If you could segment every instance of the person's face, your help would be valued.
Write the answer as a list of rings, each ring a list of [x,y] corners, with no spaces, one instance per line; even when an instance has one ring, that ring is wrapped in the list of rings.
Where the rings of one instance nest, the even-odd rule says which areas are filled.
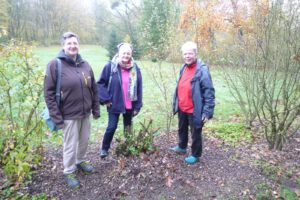
[[[192,64],[192,63],[196,62],[197,58],[197,56],[195,52],[192,48],[186,48],[182,50],[182,54],[184,62],[188,65]]]
[[[76,37],[70,37],[72,38],[67,38],[64,43],[63,47],[65,54],[66,54],[72,58],[73,58],[74,60],[79,52],[79,45],[78,41]]]
[[[120,47],[119,52],[119,57],[122,63],[126,63],[127,64],[130,60],[132,56],[132,51],[130,47],[126,45],[124,45]]]

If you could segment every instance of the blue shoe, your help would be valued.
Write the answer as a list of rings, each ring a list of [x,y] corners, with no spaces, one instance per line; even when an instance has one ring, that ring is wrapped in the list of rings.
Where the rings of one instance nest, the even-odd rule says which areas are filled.
[[[80,183],[77,179],[75,173],[72,173],[68,174],[64,174],[64,178],[69,188],[74,189],[78,189],[80,187]]]
[[[186,164],[191,165],[197,163],[195,162],[199,162],[199,157],[190,156],[186,158],[185,159]]]
[[[102,149],[100,153],[100,157],[103,158],[107,157],[108,155],[108,151],[103,149]]]
[[[176,152],[174,153],[186,154],[187,152],[187,150],[185,149],[180,148],[179,146],[174,146],[176,147],[170,148],[170,150]]]
[[[94,172],[94,167],[90,164],[84,161],[84,162],[79,163],[81,164],[77,164],[77,168],[84,172],[84,173],[89,174]]]

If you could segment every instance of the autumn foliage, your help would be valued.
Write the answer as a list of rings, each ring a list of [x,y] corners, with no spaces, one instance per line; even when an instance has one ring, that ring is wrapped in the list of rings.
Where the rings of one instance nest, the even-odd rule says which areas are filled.
[[[192,0],[190,1],[181,1],[184,5],[184,9],[181,15],[179,27],[186,35],[191,36],[201,49],[203,49],[207,51],[216,50],[223,38],[218,40],[217,34],[225,34],[230,36],[234,39],[236,38],[242,39],[242,37],[249,36],[257,32],[254,21],[255,23],[258,16],[264,16],[268,14],[269,4],[268,0],[260,0],[256,1],[252,0],[244,1],[234,0],[222,1],[218,0],[206,1],[200,1]]]

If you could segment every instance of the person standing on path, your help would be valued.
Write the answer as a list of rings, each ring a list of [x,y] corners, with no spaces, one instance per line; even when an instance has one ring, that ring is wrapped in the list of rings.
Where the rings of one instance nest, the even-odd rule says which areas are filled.
[[[198,162],[202,154],[202,128],[204,125],[213,115],[215,104],[215,92],[209,70],[205,63],[201,59],[197,59],[198,52],[196,43],[192,42],[186,42],[181,48],[184,64],[180,71],[180,75],[174,95],[173,102],[173,112],[174,114],[178,113],[178,131],[179,141],[177,146],[170,149],[177,153],[187,154],[188,138],[189,138],[188,133],[190,127],[191,137],[192,135],[191,155],[185,158],[185,162],[188,164],[194,164]]]
[[[78,169],[86,173],[92,173],[94,170],[93,166],[86,161],[86,155],[90,133],[91,124],[90,123],[90,118],[91,112],[95,120],[100,117],[98,94],[97,87],[92,69],[88,62],[82,59],[81,55],[79,53],[79,38],[75,33],[67,32],[62,35],[61,42],[62,48],[57,57],[61,62],[61,73],[60,106],[57,106],[56,97],[57,65],[57,60],[55,59],[51,60],[48,64],[44,81],[44,97],[51,117],[57,126],[63,130],[64,137],[63,140],[63,152],[64,178],[68,186],[73,189],[80,187],[80,183],[76,177],[76,172]]]
[[[124,133],[130,133],[131,128],[132,124],[132,118],[138,114],[142,106],[142,77],[140,69],[137,64],[133,61],[132,54],[133,49],[131,44],[127,43],[122,43],[118,45],[118,52],[114,58],[105,65],[100,77],[97,82],[100,104],[107,106],[108,116],[108,124],[103,138],[102,145],[100,152],[100,157],[104,158],[108,156],[109,150],[115,131],[116,131],[120,114],[123,114]]]

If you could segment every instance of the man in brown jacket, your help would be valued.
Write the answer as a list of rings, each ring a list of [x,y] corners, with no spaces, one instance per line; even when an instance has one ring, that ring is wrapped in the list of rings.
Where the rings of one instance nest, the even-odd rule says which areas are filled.
[[[51,117],[57,126],[63,129],[64,136],[63,149],[63,153],[64,177],[69,187],[73,189],[80,187],[80,184],[75,173],[78,169],[86,173],[92,173],[94,170],[93,166],[86,162],[86,154],[90,132],[90,115],[92,111],[94,119],[100,118],[98,94],[93,72],[91,67],[86,61],[82,59],[79,53],[79,39],[77,35],[71,32],[67,32],[62,35],[61,44],[63,49],[59,53],[57,58],[61,60],[61,84],[60,89],[61,99],[59,107],[57,104],[55,96],[56,90],[56,83],[57,77],[56,73],[57,63],[56,58],[49,62],[44,81],[44,97]]]

